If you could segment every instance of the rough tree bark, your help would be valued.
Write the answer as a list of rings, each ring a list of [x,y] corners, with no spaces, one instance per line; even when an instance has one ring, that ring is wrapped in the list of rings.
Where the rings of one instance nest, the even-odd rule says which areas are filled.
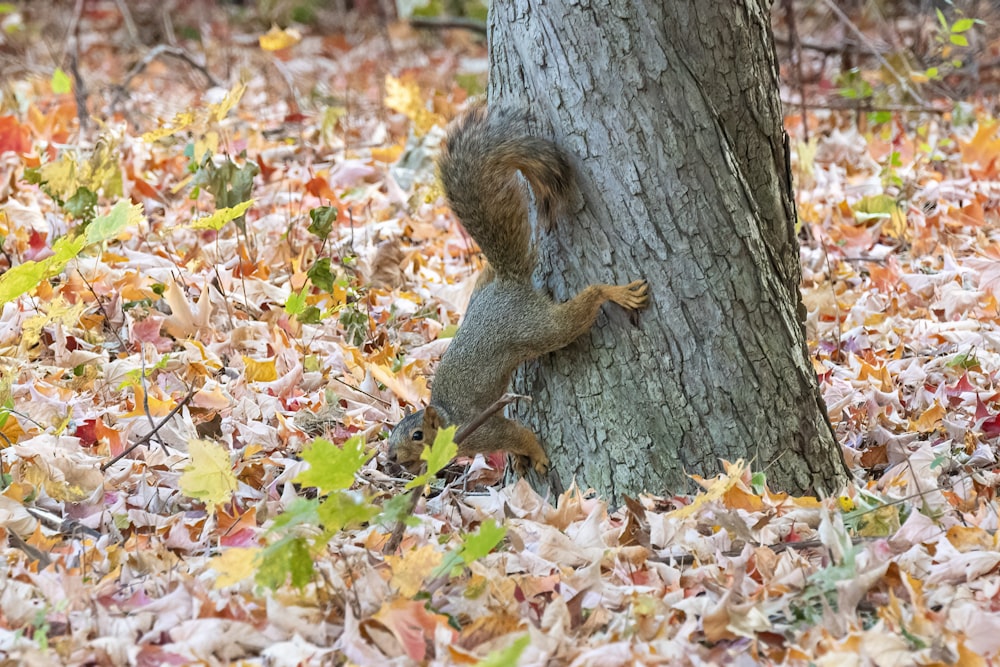
[[[489,104],[527,106],[538,120],[540,132],[551,134],[574,155],[581,193],[577,208],[551,229],[538,231],[540,267],[535,279],[562,301],[589,282],[626,282],[644,275],[652,285],[652,304],[635,327],[624,313],[609,306],[591,334],[570,347],[531,364],[516,378],[516,389],[536,399],[517,415],[539,433],[555,467],[549,484],[557,491],[573,478],[617,502],[622,494],[679,492],[693,488],[687,474],[715,475],[721,458],[750,460],[754,469],[766,471],[771,487],[797,493],[837,490],[847,473],[823,405],[804,341],[799,286],[800,270],[787,146],[778,94],[777,68],[766,0],[630,0],[505,0],[491,3]]]

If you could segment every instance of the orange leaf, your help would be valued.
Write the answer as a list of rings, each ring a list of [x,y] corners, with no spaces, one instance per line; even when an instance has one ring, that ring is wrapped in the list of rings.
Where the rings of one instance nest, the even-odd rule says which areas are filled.
[[[14,116],[0,116],[0,153],[7,151],[12,151],[21,154],[30,152],[31,148],[31,137],[29,127],[20,124]]]
[[[383,624],[395,637],[410,659],[423,662],[426,654],[427,640],[433,638],[437,626],[449,627],[447,616],[432,613],[427,610],[423,601],[416,601],[397,599],[382,606],[373,618]]]
[[[939,402],[935,400],[934,405],[926,410],[917,420],[910,423],[911,429],[925,433],[933,431],[946,413],[945,409]]]

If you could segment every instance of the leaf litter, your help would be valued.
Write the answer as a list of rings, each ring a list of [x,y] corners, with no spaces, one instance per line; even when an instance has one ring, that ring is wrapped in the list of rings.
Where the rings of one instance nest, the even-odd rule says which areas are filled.
[[[815,137],[792,152],[803,242],[803,290],[812,358],[846,458],[862,479],[832,498],[791,497],[766,487],[766,462],[725,462],[695,497],[631,497],[615,512],[591,492],[574,487],[557,498],[543,499],[524,481],[503,485],[503,457],[477,458],[462,477],[430,482],[449,456],[450,435],[434,445],[427,476],[411,483],[386,463],[382,433],[429,394],[427,379],[460,320],[479,261],[434,184],[433,158],[445,124],[485,82],[483,45],[461,34],[428,40],[402,25],[382,35],[329,37],[276,30],[226,44],[216,56],[258,63],[228,88],[205,88],[156,63],[134,78],[120,109],[110,85],[124,76],[125,64],[91,46],[80,62],[92,74],[90,108],[101,127],[82,132],[65,77],[14,76],[6,85],[18,94],[0,113],[0,218],[5,268],[0,280],[0,432],[2,439],[0,654],[9,664],[563,664],[575,666],[625,664],[992,664],[1000,653],[1000,551],[996,542],[1000,248],[998,233],[1000,128],[982,109],[964,123],[943,115],[863,132],[831,112],[808,116]],[[407,487],[423,491],[396,551],[383,553],[395,524],[408,516]],[[99,30],[105,15],[86,8],[80,31]]]

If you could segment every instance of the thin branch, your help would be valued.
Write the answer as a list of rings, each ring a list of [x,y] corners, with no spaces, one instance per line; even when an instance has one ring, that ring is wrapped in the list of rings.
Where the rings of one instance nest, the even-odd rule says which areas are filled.
[[[409,20],[410,25],[416,28],[429,29],[464,29],[484,36],[487,35],[487,26],[485,22],[467,18],[453,17],[431,18],[433,17],[414,17]]]
[[[185,49],[165,44],[160,44],[153,48],[139,61],[132,67],[119,87],[123,91],[128,88],[134,78],[143,72],[153,61],[161,56],[168,56],[182,60],[203,75],[210,85],[217,86],[222,85],[211,73],[206,66],[200,63]]]
[[[855,111],[866,112],[878,112],[882,111],[896,113],[925,113],[939,115],[949,113],[951,109],[940,109],[932,106],[906,105],[892,104],[874,105],[865,100],[847,100],[839,101],[831,100],[824,102],[800,102],[782,99],[782,104],[789,106],[799,106],[808,109]]]
[[[196,393],[196,389],[191,389],[187,395],[168,413],[161,422],[157,424],[151,432],[146,435],[101,466],[101,472],[105,471],[137,448],[147,444],[165,424],[171,420],[193,397]]]
[[[790,43],[791,43],[790,56],[794,66],[796,84],[799,91],[800,102],[799,106],[802,120],[803,134],[803,140],[808,144],[810,139],[809,132],[806,98],[802,66],[802,50],[799,38],[793,4],[793,0],[782,0],[785,12],[785,16],[788,27]]]
[[[79,69],[79,31],[80,21],[84,5],[84,0],[76,0],[74,11],[70,26],[69,39],[70,43],[69,60],[69,68],[74,80],[73,91],[81,132],[85,131],[89,125],[89,115],[87,111],[87,92],[85,83]]]
[[[902,88],[916,101],[924,107],[927,103],[916,90],[910,86],[909,81],[894,68],[871,41],[850,19],[837,5],[833,0],[821,0],[837,18],[843,24],[863,43],[879,62],[897,81]]]
[[[122,17],[131,45],[140,45],[141,41],[137,27],[126,2],[123,0],[115,0],[115,3]]]
[[[453,441],[457,444],[461,443],[488,420],[507,405],[520,398],[527,398],[529,397],[511,393],[506,393],[470,422],[457,431]],[[383,553],[393,553],[399,548],[405,531],[406,525],[404,521],[400,519],[395,525],[389,540],[384,548]],[[421,485],[410,490],[408,503],[405,515],[409,516],[413,514],[424,490]],[[423,474],[423,466],[420,473]]]

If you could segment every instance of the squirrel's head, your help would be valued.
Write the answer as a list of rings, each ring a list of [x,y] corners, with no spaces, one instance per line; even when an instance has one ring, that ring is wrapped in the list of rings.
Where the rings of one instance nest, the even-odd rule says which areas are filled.
[[[399,464],[411,471],[415,471],[419,466],[424,446],[432,444],[438,431],[443,425],[440,415],[434,407],[430,407],[410,414],[403,418],[392,431],[389,438],[389,460]]]

